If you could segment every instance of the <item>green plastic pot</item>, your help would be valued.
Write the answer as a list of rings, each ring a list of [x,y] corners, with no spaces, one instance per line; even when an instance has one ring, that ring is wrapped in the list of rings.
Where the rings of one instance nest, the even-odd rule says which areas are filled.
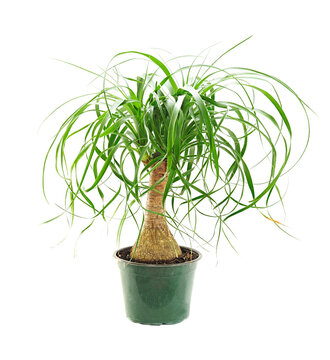
[[[198,254],[197,258],[193,260],[178,264],[147,264],[131,262],[118,257],[118,250],[114,255],[118,262],[121,276],[123,292],[127,317],[134,322],[151,325],[172,324],[178,323],[189,317],[190,304],[194,275],[198,260],[202,257],[198,251],[192,250]],[[184,250],[189,248],[181,247]]]

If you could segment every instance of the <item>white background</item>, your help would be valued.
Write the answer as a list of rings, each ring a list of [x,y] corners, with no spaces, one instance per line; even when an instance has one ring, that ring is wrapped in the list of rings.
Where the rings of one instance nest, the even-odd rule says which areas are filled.
[[[329,175],[328,141],[329,131],[329,24],[326,1],[178,1],[31,1],[9,1],[1,8],[1,62],[0,201],[0,358],[5,360],[108,359],[121,356],[135,359],[204,358],[232,360],[312,359],[330,360],[330,314]],[[287,224],[299,240],[287,237],[272,225],[253,212],[240,218],[236,228],[238,256],[224,243],[221,247],[217,267],[214,253],[205,254],[196,273],[190,319],[173,326],[150,327],[131,323],[125,317],[118,269],[112,255],[116,245],[113,233],[106,234],[104,226],[101,222],[78,242],[77,257],[73,256],[75,244],[74,236],[57,246],[67,228],[56,225],[40,226],[41,222],[54,214],[54,207],[49,207],[42,198],[41,189],[42,160],[52,132],[42,129],[38,134],[38,127],[45,116],[56,106],[67,99],[84,93],[91,79],[82,72],[51,59],[59,58],[88,67],[104,66],[112,55],[123,50],[143,50],[154,47],[167,49],[176,55],[194,53],[218,41],[223,41],[225,48],[252,34],[253,38],[230,57],[235,65],[250,66],[277,75],[293,87],[320,115],[312,118],[312,139],[305,157],[289,176],[290,187],[286,198]],[[137,235],[125,232],[125,242],[131,244]]]

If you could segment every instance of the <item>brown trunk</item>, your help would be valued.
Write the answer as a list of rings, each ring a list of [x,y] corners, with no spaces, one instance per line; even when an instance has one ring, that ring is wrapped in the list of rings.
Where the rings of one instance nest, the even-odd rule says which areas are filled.
[[[161,214],[165,214],[165,210],[162,203],[164,190],[167,182],[167,175],[165,179],[148,192],[147,197],[146,208],[144,224],[139,239],[131,249],[131,256],[136,260],[147,262],[150,262],[166,260],[171,260],[181,255],[181,250],[174,238],[169,228],[164,216],[152,213],[153,212]],[[165,160],[156,168],[151,172],[149,184],[151,187],[165,175],[167,164]]]

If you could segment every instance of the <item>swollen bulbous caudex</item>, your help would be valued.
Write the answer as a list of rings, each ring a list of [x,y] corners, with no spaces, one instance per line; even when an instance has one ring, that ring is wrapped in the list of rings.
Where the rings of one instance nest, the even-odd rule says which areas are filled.
[[[153,262],[171,260],[181,255],[182,253],[180,248],[173,236],[169,228],[164,215],[165,213],[165,209],[163,205],[163,195],[167,181],[168,175],[166,175],[167,163],[165,159],[153,169],[150,174],[149,186],[151,187],[159,181],[160,181],[154,188],[148,192],[147,197],[145,217],[144,224],[139,238],[131,250],[131,255],[134,260],[145,262]],[[161,181],[160,180],[164,177],[165,178]]]

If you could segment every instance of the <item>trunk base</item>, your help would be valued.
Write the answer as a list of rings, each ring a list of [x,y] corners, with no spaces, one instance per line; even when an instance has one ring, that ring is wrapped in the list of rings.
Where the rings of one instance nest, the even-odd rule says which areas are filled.
[[[147,263],[151,262],[168,261],[175,259],[182,255],[181,249],[180,248],[170,231],[165,221],[164,223],[157,226],[146,226],[142,229],[140,237],[138,241],[133,246],[131,250],[131,257],[135,260],[141,262]]]

